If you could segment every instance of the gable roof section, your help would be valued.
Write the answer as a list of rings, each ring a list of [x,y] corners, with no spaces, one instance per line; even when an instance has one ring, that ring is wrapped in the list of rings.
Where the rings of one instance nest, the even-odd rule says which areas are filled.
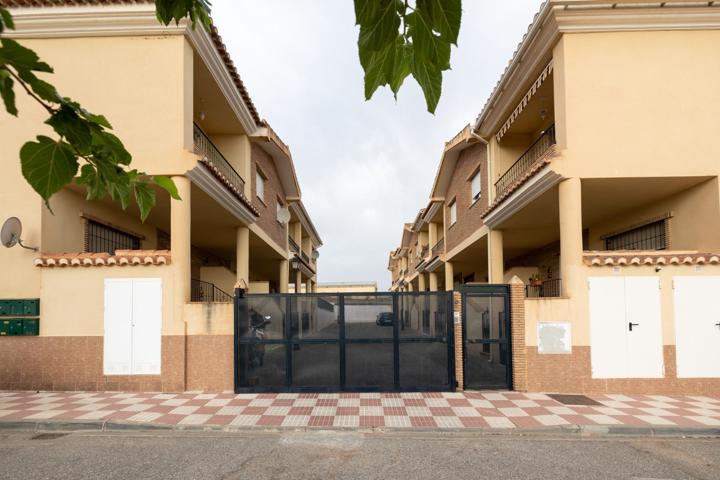
[[[475,135],[470,125],[466,125],[458,134],[445,144],[443,152],[430,195],[431,199],[440,199],[444,198],[451,181],[454,170],[460,153],[469,146],[480,141]]]

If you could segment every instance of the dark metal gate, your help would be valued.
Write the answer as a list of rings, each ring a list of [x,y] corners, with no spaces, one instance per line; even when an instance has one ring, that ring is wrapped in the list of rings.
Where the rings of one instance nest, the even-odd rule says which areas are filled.
[[[512,371],[510,305],[509,285],[472,285],[463,287],[462,292],[463,347],[463,360],[465,388],[476,389],[488,389],[493,388],[512,389]]]
[[[455,389],[454,338],[452,315],[452,296],[450,292],[416,292],[394,293],[376,293],[235,295],[235,392],[340,391],[422,391]]]

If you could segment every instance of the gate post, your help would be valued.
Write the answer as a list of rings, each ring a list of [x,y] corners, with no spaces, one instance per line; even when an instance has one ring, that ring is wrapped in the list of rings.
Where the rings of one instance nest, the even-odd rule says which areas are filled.
[[[464,379],[463,344],[462,299],[462,294],[457,291],[453,291],[453,312],[454,334],[455,373],[458,392],[464,390]]]
[[[511,330],[512,368],[513,389],[517,391],[527,391],[528,385],[527,358],[527,354],[525,338],[525,286],[521,279],[515,276],[510,281]]]

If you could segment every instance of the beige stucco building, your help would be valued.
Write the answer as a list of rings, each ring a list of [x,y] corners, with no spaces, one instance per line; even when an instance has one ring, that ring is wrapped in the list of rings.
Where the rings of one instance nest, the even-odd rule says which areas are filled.
[[[720,328],[717,324],[720,279],[720,138],[716,131],[720,92],[711,88],[720,73],[720,6],[715,2],[612,2],[549,0],[542,7],[477,119],[446,143],[428,202],[413,223],[404,224],[401,245],[389,255],[394,291],[457,289],[468,283],[506,284],[516,277],[526,284],[524,345],[514,345],[526,356],[522,382],[531,390],[592,392],[607,391],[671,393],[720,391]],[[550,325],[566,340],[549,348],[544,328]]]
[[[217,31],[193,30],[186,22],[164,28],[156,19],[154,2],[106,1],[86,5],[58,2],[27,2],[7,0],[17,28],[5,33],[31,48],[56,69],[51,79],[61,93],[79,101],[90,111],[105,114],[133,157],[132,167],[152,175],[171,175],[183,200],[175,201],[158,188],[157,205],[143,224],[135,204],[124,211],[110,200],[88,202],[81,187],[72,184],[51,198],[52,214],[22,178],[18,153],[22,144],[40,134],[54,135],[43,123],[45,112],[23,95],[18,95],[19,118],[0,112],[0,154],[4,159],[0,181],[0,218],[18,217],[23,223],[23,242],[38,248],[38,253],[18,247],[0,250],[0,264],[5,273],[0,280],[0,299],[40,299],[39,336],[0,336],[0,388],[89,390],[102,389],[183,390],[232,389],[232,293],[237,284],[254,293],[287,292],[291,281],[313,291],[316,285],[317,249],[323,244],[305,208],[289,148],[259,115]],[[146,331],[136,331],[133,316],[153,312]],[[117,319],[108,321],[109,305],[117,305]],[[151,299],[138,293],[155,291]]]

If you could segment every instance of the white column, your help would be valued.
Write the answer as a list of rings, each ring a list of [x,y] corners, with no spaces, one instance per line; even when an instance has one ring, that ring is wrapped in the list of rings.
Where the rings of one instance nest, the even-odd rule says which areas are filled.
[[[504,279],[503,233],[499,230],[490,230],[488,234],[488,271],[489,283],[494,284],[502,284]]]
[[[445,262],[445,291],[453,291],[454,287],[454,271],[452,262]]]
[[[246,226],[237,227],[236,254],[236,282],[240,285],[243,281],[248,288],[250,283],[249,276],[249,228]]]
[[[289,261],[285,259],[280,261],[279,269],[279,293],[288,293],[289,273]]]

